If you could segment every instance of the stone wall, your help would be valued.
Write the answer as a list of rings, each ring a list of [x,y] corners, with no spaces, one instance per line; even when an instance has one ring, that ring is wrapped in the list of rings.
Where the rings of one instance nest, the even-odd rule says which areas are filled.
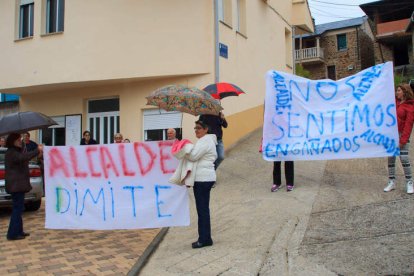
[[[394,61],[393,55],[393,51],[392,47],[389,46],[378,42],[374,42],[374,48],[375,60],[375,64],[379,64],[382,63],[389,61]]]
[[[348,28],[348,29],[332,31],[325,34],[320,38],[320,47],[324,49],[324,63],[312,64],[302,63],[303,67],[311,72],[311,79],[320,79],[327,78],[327,66],[335,66],[336,74],[336,79],[345,78],[371,66],[375,65],[375,53],[373,41],[371,37],[363,28],[358,27]],[[346,34],[347,40],[347,49],[338,51],[337,44],[337,35],[341,34]]]
[[[374,43],[372,39],[366,32],[361,29],[358,29],[359,44],[360,58],[361,66],[361,70],[363,70],[374,65],[375,65],[374,44]]]

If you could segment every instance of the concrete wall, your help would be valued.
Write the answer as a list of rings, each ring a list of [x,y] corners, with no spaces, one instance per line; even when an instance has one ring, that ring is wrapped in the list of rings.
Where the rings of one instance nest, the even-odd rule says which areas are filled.
[[[16,40],[17,19],[15,0],[0,1],[0,38],[1,60],[0,67],[1,83],[0,88],[4,90],[21,87],[28,87],[25,91],[30,90],[30,86],[64,83],[118,79],[141,78],[157,76],[185,75],[191,73],[207,73],[213,71],[214,59],[214,51],[213,20],[214,16],[213,1],[197,1],[187,0],[165,1],[142,0],[138,1],[85,0],[75,0],[65,1],[65,19],[64,32],[51,35],[42,35],[42,12],[45,8],[43,0],[35,0],[34,29],[34,36],[28,39]]]
[[[15,6],[13,1],[0,1],[0,57],[6,62],[0,64],[0,90],[18,92],[21,96],[21,110],[40,111],[50,116],[61,116],[71,114],[82,114],[82,131],[87,128],[87,100],[114,97],[120,98],[120,132],[132,141],[143,140],[143,110],[154,107],[146,106],[145,97],[157,88],[170,84],[180,84],[202,88],[214,81],[215,72],[214,61],[214,1],[198,1],[190,0],[162,1],[144,0],[140,1],[76,0],[66,1],[65,16],[65,29],[63,33],[43,36],[41,28],[42,0],[35,0],[35,33],[33,38],[15,41],[14,16]],[[232,6],[232,24],[219,23],[219,42],[228,45],[228,58],[219,57],[219,80],[234,83],[246,91],[245,95],[223,99],[222,103],[229,125],[224,134],[224,143],[229,147],[243,136],[262,125],[265,88],[265,74],[267,70],[274,69],[292,72],[291,36],[292,1],[246,1],[246,31],[242,33],[236,31],[237,15],[236,0],[231,0]],[[196,117],[186,114],[183,118],[183,138],[194,139],[193,125]]]

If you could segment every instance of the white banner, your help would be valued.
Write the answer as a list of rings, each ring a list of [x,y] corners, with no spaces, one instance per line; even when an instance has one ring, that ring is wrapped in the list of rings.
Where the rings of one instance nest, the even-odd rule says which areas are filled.
[[[337,81],[327,80],[311,80],[278,71],[268,71],[266,78],[266,92],[262,150],[264,159],[270,161],[311,160],[318,160],[379,157],[399,155],[399,139],[398,135],[392,63],[388,62],[367,69],[355,75]]]
[[[130,143],[103,145],[52,147],[45,147],[44,152],[46,201],[46,228],[59,229],[122,229],[155,228],[171,226],[186,226],[190,224],[188,195],[187,188],[168,183],[168,180],[178,164],[177,160],[171,155],[172,141],[159,141],[161,142]]]

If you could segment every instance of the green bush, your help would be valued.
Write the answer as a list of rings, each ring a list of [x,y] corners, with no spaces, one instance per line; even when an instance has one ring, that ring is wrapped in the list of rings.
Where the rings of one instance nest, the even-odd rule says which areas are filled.
[[[308,80],[311,76],[311,72],[305,69],[304,68],[301,64],[296,64],[295,69],[295,71],[296,75],[306,78],[308,78]]]

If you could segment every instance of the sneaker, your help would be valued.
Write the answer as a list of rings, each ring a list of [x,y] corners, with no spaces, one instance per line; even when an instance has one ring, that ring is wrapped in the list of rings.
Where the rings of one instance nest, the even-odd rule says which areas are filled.
[[[280,185],[273,184],[271,188],[271,192],[275,192],[279,190],[280,189]]]
[[[407,194],[412,194],[414,193],[413,182],[414,181],[410,180],[407,182]]]
[[[384,192],[388,192],[393,190],[395,189],[395,185],[394,180],[389,180],[388,184],[387,185],[384,189]]]
[[[287,185],[287,192],[293,191],[294,186],[292,185]]]

